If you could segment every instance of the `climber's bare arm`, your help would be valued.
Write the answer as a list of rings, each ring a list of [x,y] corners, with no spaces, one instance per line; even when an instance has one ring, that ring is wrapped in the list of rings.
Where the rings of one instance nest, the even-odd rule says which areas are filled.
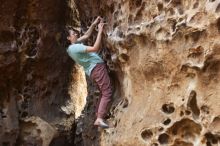
[[[95,20],[90,26],[88,30],[87,30],[85,34],[77,39],[77,42],[82,42],[88,39],[91,35],[95,27],[101,19],[101,18],[99,15]]]
[[[93,46],[89,46],[86,48],[86,52],[97,52],[100,48],[102,34],[103,30],[104,24],[103,22],[100,22],[98,26],[98,30],[99,28],[98,33],[98,34],[95,42]]]

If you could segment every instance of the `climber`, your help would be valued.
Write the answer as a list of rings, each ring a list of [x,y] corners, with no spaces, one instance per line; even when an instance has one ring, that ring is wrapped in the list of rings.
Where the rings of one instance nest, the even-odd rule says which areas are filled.
[[[100,48],[101,41],[103,29],[104,25],[103,20],[99,15],[91,25],[85,34],[80,37],[78,31],[74,29],[66,28],[65,32],[67,41],[70,43],[67,49],[67,52],[70,57],[77,63],[83,67],[86,74],[87,75],[98,84],[99,89],[101,93],[98,102],[96,106],[96,115],[97,117],[94,123],[94,125],[104,128],[109,128],[109,126],[104,120],[104,118],[106,114],[108,105],[111,100],[112,92],[110,80],[105,63],[104,62],[95,52],[97,52]],[[96,40],[93,46],[87,46],[81,43],[86,40],[91,36],[92,32],[96,26],[97,24],[98,26],[98,33],[96,39]]]

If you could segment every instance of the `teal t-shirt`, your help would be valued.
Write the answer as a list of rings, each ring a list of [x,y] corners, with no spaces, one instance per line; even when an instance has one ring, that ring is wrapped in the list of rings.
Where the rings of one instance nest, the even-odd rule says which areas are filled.
[[[96,65],[97,63],[101,63],[105,62],[101,59],[101,57],[97,56],[99,55],[93,52],[89,53],[91,52],[86,52],[86,48],[88,47],[82,44],[72,44],[68,47],[67,51],[68,55],[77,63],[82,66],[83,66],[85,72],[89,77],[90,75],[92,70]]]

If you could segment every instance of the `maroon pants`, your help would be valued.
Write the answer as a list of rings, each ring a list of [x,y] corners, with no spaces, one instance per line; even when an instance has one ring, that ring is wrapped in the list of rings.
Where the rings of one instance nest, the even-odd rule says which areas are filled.
[[[106,65],[103,63],[99,64],[97,64],[92,71],[90,76],[98,85],[99,89],[101,93],[98,101],[96,107],[96,114],[98,118],[104,118],[107,112],[107,108],[109,103],[111,100],[112,92],[110,79],[107,70]]]

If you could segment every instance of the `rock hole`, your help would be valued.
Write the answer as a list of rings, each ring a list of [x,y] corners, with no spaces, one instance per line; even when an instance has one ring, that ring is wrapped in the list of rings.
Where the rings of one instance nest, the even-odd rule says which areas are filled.
[[[200,115],[200,111],[198,107],[197,102],[196,96],[197,96],[195,91],[193,90],[192,90],[189,96],[189,98],[187,104],[187,105],[191,110],[194,116],[198,117]]]
[[[180,115],[181,117],[184,116],[184,112],[182,111],[180,111]]]
[[[180,0],[172,0],[172,4],[175,6],[183,4],[182,3],[182,1]]]
[[[117,34],[120,38],[124,38],[125,36],[123,32],[122,31],[118,31]]]
[[[177,22],[174,22],[172,25],[172,31],[174,32],[176,30],[176,26]]]
[[[217,27],[219,33],[220,31],[220,18],[218,18],[217,23]]]
[[[182,7],[179,7],[178,10],[179,14],[182,15],[184,14],[184,11]]]
[[[188,73],[186,76],[186,77],[195,78],[196,74],[194,73]]]
[[[161,11],[163,8],[163,4],[162,3],[158,3],[158,5],[157,6],[159,11]]]
[[[204,105],[202,106],[201,107],[201,111],[206,114],[207,114],[211,113],[209,111],[209,107],[205,105]]]
[[[165,125],[169,125],[171,121],[171,119],[170,118],[166,119],[163,123]]]
[[[28,103],[27,99],[24,99],[24,100],[21,105],[22,110],[23,109],[27,109],[28,107]]]
[[[118,23],[114,23],[113,25],[113,29],[115,29],[118,25]]]
[[[52,92],[48,90],[45,92],[45,95],[46,97],[50,95],[51,95]]]
[[[21,113],[21,118],[26,118],[28,115],[28,113],[24,111],[24,112]]]
[[[135,31],[140,31],[140,27],[139,26],[135,28],[137,30]]]
[[[201,37],[201,36],[205,34],[205,30],[201,31],[196,31],[191,33],[191,37],[193,40],[193,41],[197,42]]]
[[[128,23],[131,24],[132,24],[133,20],[133,15],[129,15],[128,19]]]
[[[41,130],[39,129],[37,129],[37,133],[40,135],[41,134]]]
[[[133,38],[134,38],[134,34],[130,34],[126,37],[127,39],[125,41],[125,46],[128,48],[130,48],[136,45],[136,43]]]
[[[219,11],[220,13],[220,5],[219,3],[216,9],[217,14]]]
[[[127,62],[129,60],[129,56],[126,54],[120,54],[119,59],[119,61],[123,62]]]
[[[152,131],[148,129],[141,132],[141,137],[146,141],[150,139],[153,135]]]
[[[28,93],[29,89],[28,87],[24,87],[23,89],[23,93]]]
[[[169,104],[164,104],[162,107],[162,111],[167,114],[170,114],[174,112],[175,110],[173,103],[167,103]]]
[[[169,8],[168,11],[169,15],[171,15],[171,16],[175,14],[175,10],[174,12],[173,8]]]
[[[139,22],[142,18],[142,11],[140,10],[136,13],[136,17],[134,19],[135,22]]]
[[[206,146],[212,146],[210,142],[206,142]]]
[[[209,0],[209,2],[214,2],[216,0]]]
[[[126,99],[124,99],[122,104],[122,108],[127,108],[128,106],[128,100]]]
[[[7,116],[5,112],[7,112],[5,110],[1,109],[0,108],[0,112],[1,118],[7,118]]]
[[[193,144],[188,142],[182,141],[180,139],[176,139],[173,145],[171,146],[193,146]]]
[[[158,140],[160,144],[168,144],[169,140],[169,135],[165,133],[164,133],[160,135],[159,136]]]
[[[35,45],[29,45],[25,52],[29,57],[32,57],[36,55],[37,53],[37,49],[36,51]]]
[[[163,127],[159,127],[158,131],[161,132],[165,129]]]
[[[182,138],[186,137],[184,138],[190,137],[194,138],[196,135],[200,135],[202,129],[201,125],[198,124],[192,120],[187,118],[180,120],[173,124],[173,126],[168,129],[168,133],[172,134],[173,135],[178,135],[184,137]]]
[[[52,83],[52,87],[54,87],[59,84],[59,80],[55,79],[53,79]]]
[[[193,9],[194,9],[198,8],[199,4],[199,2],[197,2],[193,5]]]
[[[30,94],[24,94],[24,97],[29,100],[30,100],[31,96]]]
[[[116,120],[113,124],[114,127],[117,127],[118,123]]]
[[[20,38],[21,34],[21,32],[17,31],[15,31],[15,36],[16,38]]]
[[[4,142],[3,141],[2,146],[10,146],[10,143],[8,142]]]
[[[179,20],[177,21],[181,22],[185,19],[183,18],[179,18]],[[183,22],[182,26],[186,26],[185,22],[184,24]]]
[[[159,144],[158,143],[154,143],[150,146],[159,146]]]
[[[121,9],[121,4],[118,4],[118,9]]]
[[[4,114],[1,115],[1,116],[3,119],[8,117]]]
[[[203,54],[204,48],[201,46],[199,46],[195,48],[190,48],[189,51],[189,53],[187,57],[193,57],[194,58],[199,56]]]
[[[206,140],[207,138],[207,142],[209,142],[213,144],[217,144],[218,142],[218,138],[216,136],[209,132],[210,133],[206,133],[205,136]]]
[[[186,110],[185,113],[186,115],[190,115],[192,113],[188,110]]]
[[[136,8],[140,7],[142,3],[142,0],[135,0],[135,4]]]
[[[134,1],[130,1],[129,4],[129,8],[130,10],[139,8],[142,4],[142,0],[136,0]]]
[[[215,128],[220,126],[220,116],[218,116],[214,118],[211,124],[212,127],[216,127]]]
[[[109,9],[108,12],[109,10],[112,14],[114,11],[114,4],[112,3],[108,8]],[[118,8],[121,9],[121,5],[119,3]]]
[[[9,31],[0,31],[0,42],[9,42],[14,40],[15,36],[15,34],[13,32]]]
[[[23,46],[22,45],[22,41],[21,40],[17,40],[17,47]]]
[[[114,19],[117,20],[119,13],[118,9],[117,11],[115,11],[113,15],[114,15]]]

